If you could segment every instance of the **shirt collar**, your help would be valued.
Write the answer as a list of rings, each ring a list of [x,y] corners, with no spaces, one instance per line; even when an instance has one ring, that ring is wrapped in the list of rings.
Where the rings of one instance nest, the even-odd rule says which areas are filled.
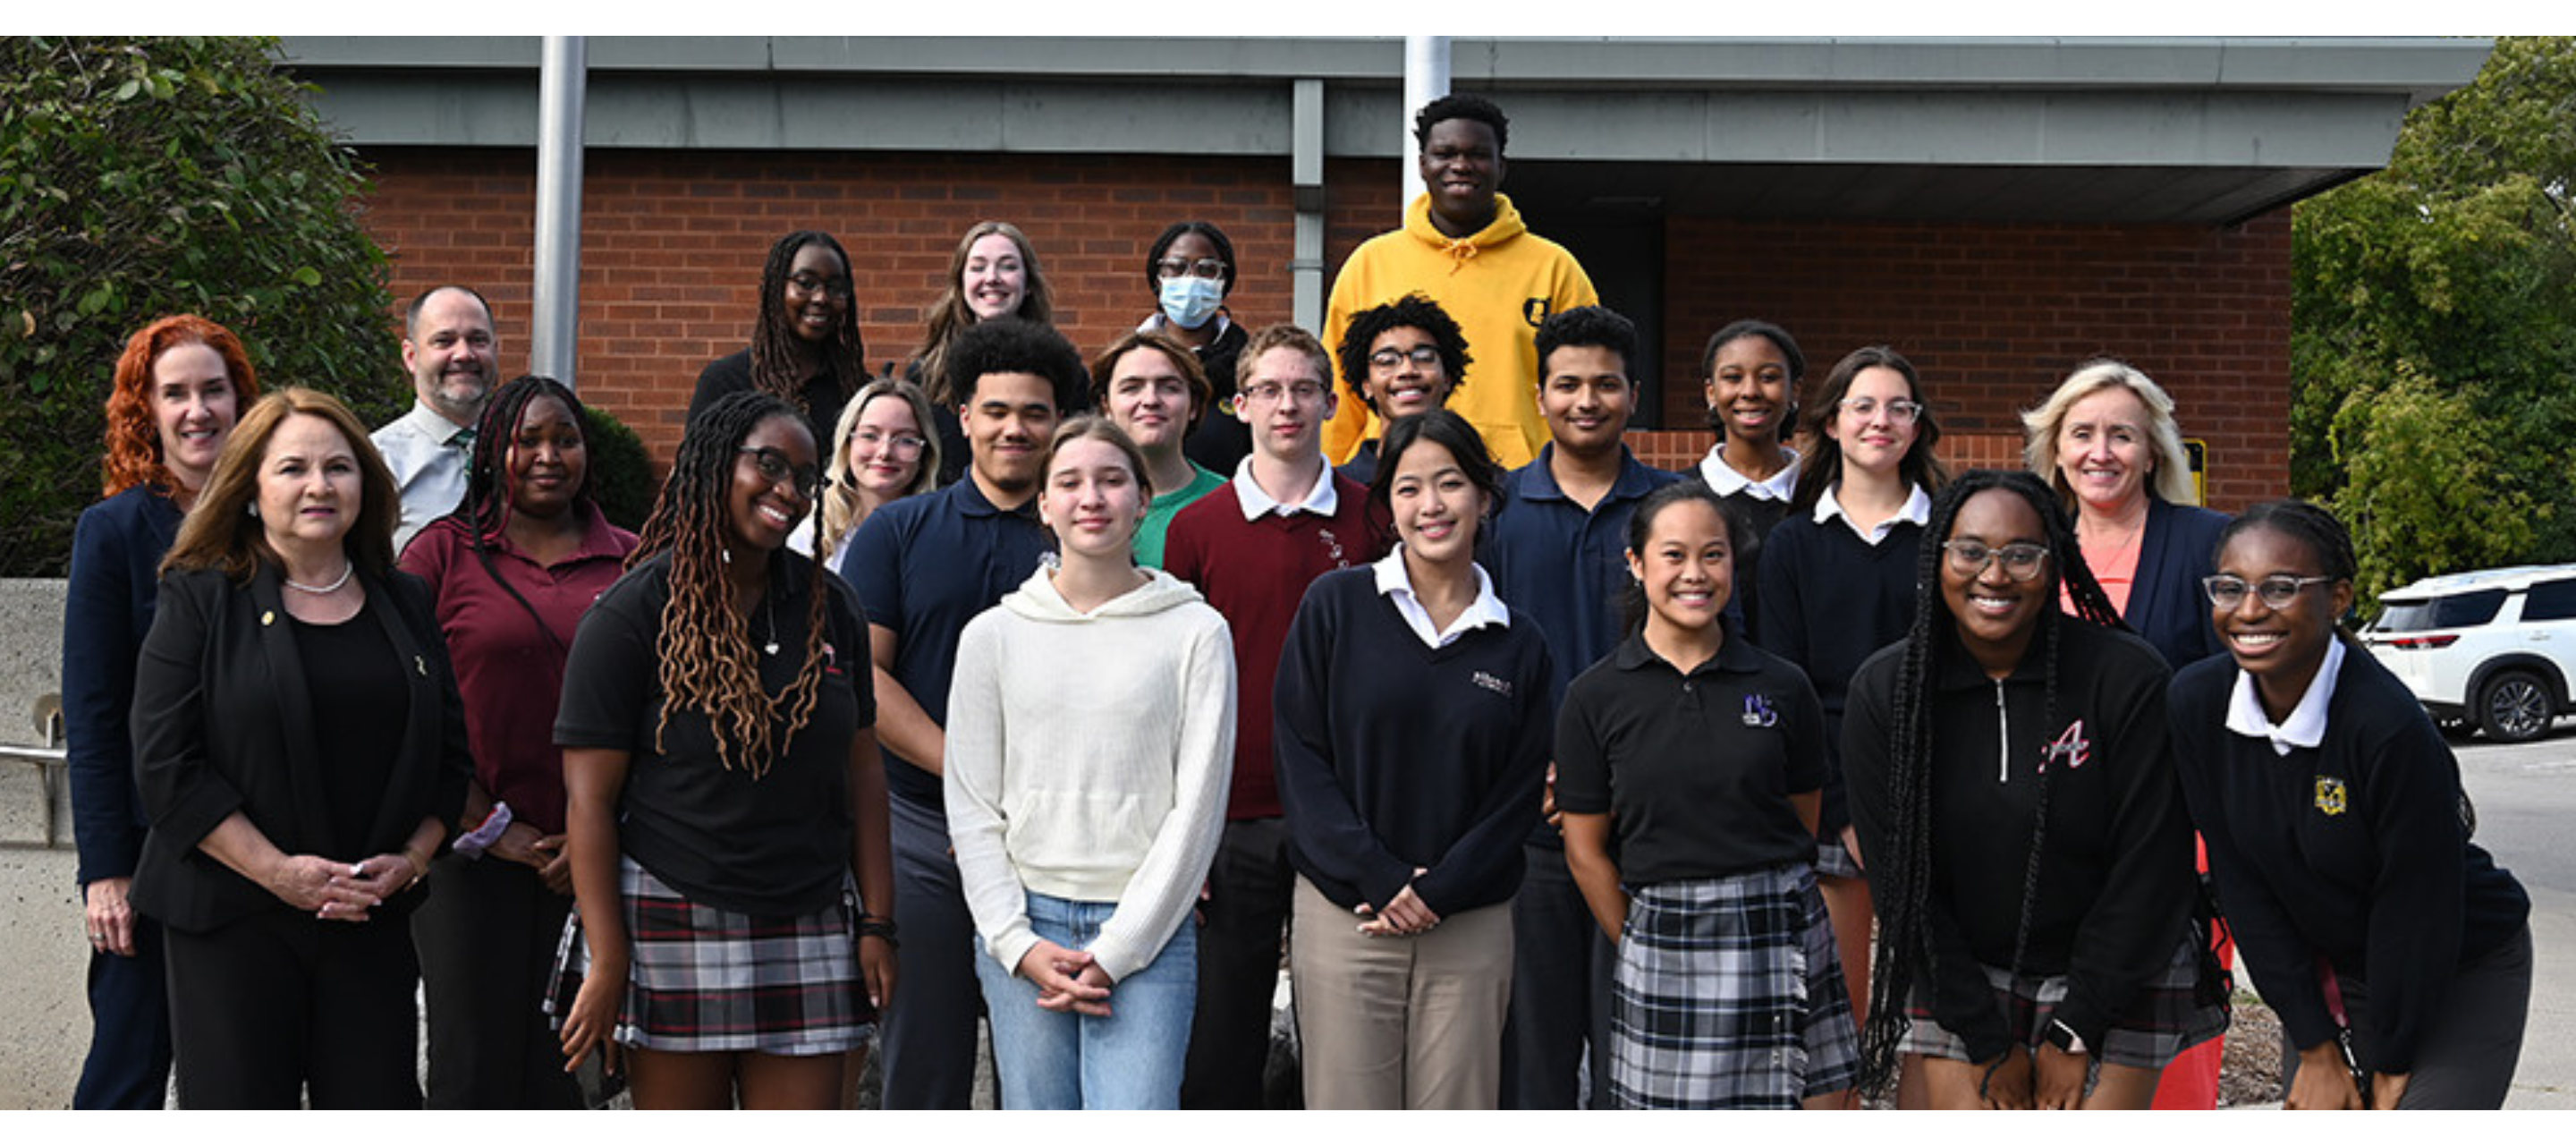
[[[451,422],[425,403],[417,400],[405,419],[419,434],[440,445],[456,444],[457,436],[471,432],[469,428]]]
[[[2327,728],[2327,709],[2338,680],[2345,653],[2343,640],[2331,638],[2323,661],[2307,689],[2286,720],[2275,726],[2263,710],[2253,676],[2240,668],[2224,724],[2231,732],[2268,741],[2277,755],[2287,756],[2293,748],[2315,749],[2322,744]]]
[[[582,545],[557,564],[566,564],[596,558],[623,558],[632,547],[620,539],[615,528],[606,518],[595,499],[584,506],[586,517]],[[486,543],[495,553],[504,553],[535,564],[509,537],[505,526],[486,535]]]
[[[1008,513],[1035,521],[1037,498],[1034,494],[1015,509],[1006,511],[992,503],[982,492],[971,473],[963,476],[952,488],[956,506],[965,516],[986,517]]]
[[[1874,546],[1883,541],[1896,524],[1907,521],[1920,527],[1928,524],[1932,501],[1918,483],[1911,486],[1907,500],[1894,517],[1874,524],[1863,531],[1856,523],[1853,528],[1861,534],[1866,542]],[[1828,488],[1821,494],[1813,512],[1813,522],[1822,525],[1839,516],[1851,520],[1837,499],[1837,488]]]
[[[1792,500],[1799,471],[1799,456],[1794,449],[1783,447],[1786,465],[1770,478],[1756,481],[1735,470],[1722,459],[1723,441],[1711,448],[1699,466],[1700,474],[1713,491],[1723,498],[1743,491],[1756,500],[1787,502]]]
[[[1551,442],[1543,445],[1537,459],[1514,473],[1511,492],[1515,497],[1533,500],[1569,500],[1555,480],[1550,465],[1555,444]],[[1620,472],[1604,500],[1625,500],[1642,497],[1654,490],[1649,469],[1622,443]]]
[[[1403,558],[1403,547],[1399,542],[1387,556],[1372,565],[1378,593],[1389,597],[1417,636],[1434,649],[1445,647],[1473,629],[1487,625],[1507,628],[1510,622],[1510,611],[1496,596],[1490,576],[1479,565],[1473,566],[1478,588],[1476,599],[1444,630],[1437,630],[1414,592]]]
[[[1731,633],[1721,644],[1716,657],[1682,675],[1694,676],[1715,671],[1750,672],[1759,668],[1760,662],[1749,644]],[[1677,673],[1681,671],[1652,650],[1641,631],[1629,635],[1612,653],[1613,662],[1619,670],[1633,671],[1650,666],[1662,666]]]
[[[1273,513],[1286,517],[1304,511],[1329,518],[1338,512],[1338,494],[1333,466],[1326,464],[1321,466],[1316,486],[1295,503],[1284,503],[1270,497],[1252,476],[1252,458],[1248,455],[1238,463],[1232,482],[1246,521],[1251,522]]]

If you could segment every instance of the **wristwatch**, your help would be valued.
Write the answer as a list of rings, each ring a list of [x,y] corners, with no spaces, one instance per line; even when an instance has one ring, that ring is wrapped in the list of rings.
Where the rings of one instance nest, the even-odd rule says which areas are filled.
[[[2089,1054],[2089,1049],[2076,1031],[2061,1019],[2052,1018],[2045,1031],[2044,1036],[2048,1042],[2069,1055],[2082,1056]]]

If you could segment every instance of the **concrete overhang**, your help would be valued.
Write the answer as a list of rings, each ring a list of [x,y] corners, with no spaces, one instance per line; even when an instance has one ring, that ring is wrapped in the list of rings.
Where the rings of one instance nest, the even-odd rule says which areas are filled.
[[[2229,223],[2272,209],[2384,166],[2406,112],[2473,79],[2492,45],[2478,38],[2162,39],[1457,39],[1452,41],[1453,87],[1492,94],[1512,117],[1510,189],[1518,201],[1720,216]],[[1323,80],[1327,155],[1393,160],[1403,143],[1401,40],[1319,38],[1212,39],[742,38],[594,37],[590,41],[586,141],[598,148],[1147,154],[1284,159],[1293,151],[1293,82]],[[321,87],[315,104],[353,144],[370,146],[534,146],[539,42],[533,37],[287,38],[292,69]]]

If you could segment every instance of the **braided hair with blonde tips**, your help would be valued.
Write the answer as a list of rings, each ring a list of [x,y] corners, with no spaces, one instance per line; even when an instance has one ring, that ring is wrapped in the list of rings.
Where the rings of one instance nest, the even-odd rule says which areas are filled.
[[[1888,831],[1883,854],[1869,857],[1880,895],[1869,1012],[1861,1037],[1863,1087],[1876,1090],[1891,1082],[1909,1021],[1906,1010],[1918,970],[1932,963],[1931,937],[1925,922],[1933,881],[1931,687],[1943,656],[1962,655],[1944,629],[1956,623],[1941,592],[1941,563],[1960,510],[1971,497],[1990,490],[2006,491],[2028,502],[2041,523],[2049,556],[2041,600],[2054,606],[2063,591],[2081,621],[2125,632],[2127,627],[2083,559],[2071,519],[2048,486],[2028,472],[1981,469],[1968,472],[1946,486],[1936,499],[1918,552],[1916,605],[1892,695],[1887,782]],[[2042,766],[2010,973],[2019,978],[2042,865],[2049,801],[2048,769]],[[2055,727],[2059,645],[2065,614],[2049,606],[2037,618],[2044,644],[2044,727]]]
[[[843,272],[831,285],[851,291],[853,268],[845,251],[833,236],[823,231],[799,230],[782,237],[772,246],[763,268],[750,347],[750,376],[754,388],[780,397],[799,412],[811,415],[802,393],[801,340],[791,329],[795,318],[785,310],[784,293],[796,256],[809,246],[822,246],[841,260]],[[858,305],[853,292],[821,353],[833,376],[843,401],[866,380],[863,340],[857,322]]]
[[[732,561],[726,502],[741,445],[761,423],[780,418],[808,433],[802,413],[778,396],[755,390],[727,394],[706,407],[688,424],[666,483],[628,561],[629,570],[669,550],[668,592],[656,645],[658,679],[665,697],[655,732],[655,751],[660,752],[672,712],[691,709],[708,716],[724,769],[742,768],[758,780],[810,720],[826,667],[822,647],[827,629],[825,572],[820,561],[808,561],[806,638],[796,677],[776,698],[766,694],[746,617],[735,609],[725,567]],[[786,560],[783,551],[771,555],[770,594],[783,590],[778,571]]]

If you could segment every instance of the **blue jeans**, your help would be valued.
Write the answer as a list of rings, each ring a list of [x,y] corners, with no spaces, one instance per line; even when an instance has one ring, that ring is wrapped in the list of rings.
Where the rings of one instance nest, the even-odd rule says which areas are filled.
[[[1176,1109],[1195,1004],[1197,930],[1185,921],[1149,965],[1113,985],[1109,1001],[1113,1014],[1105,1019],[1039,1008],[1036,986],[1000,965],[978,940],[973,963],[988,1006],[1003,1107],[1013,1110],[1082,1109]],[[1115,909],[1116,903],[1065,900],[1029,891],[1027,909],[1032,928],[1043,939],[1077,951],[1086,948]]]

